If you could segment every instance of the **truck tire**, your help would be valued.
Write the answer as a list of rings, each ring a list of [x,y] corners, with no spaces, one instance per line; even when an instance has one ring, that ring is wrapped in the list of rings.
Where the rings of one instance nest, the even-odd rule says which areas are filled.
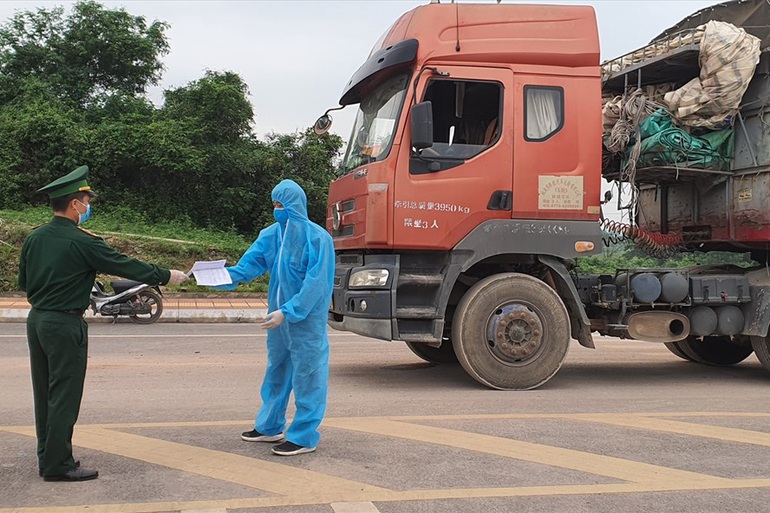
[[[694,361],[699,363],[716,366],[727,366],[734,365],[746,359],[754,352],[750,344],[745,340],[746,344],[732,342],[728,336],[704,336],[702,341],[691,335],[685,340],[678,342],[680,349],[689,357]],[[734,337],[738,340],[742,342],[741,335]]]
[[[754,350],[754,352],[760,362],[765,369],[770,371],[770,337],[752,336],[751,339],[751,344]]]
[[[679,345],[679,342],[672,342],[668,343],[663,343],[669,351],[684,360],[689,361],[694,361],[690,357],[686,355]]]
[[[536,388],[549,380],[559,369],[566,356],[570,341],[570,321],[565,305],[555,291],[542,281],[524,274],[505,273],[490,276],[474,284],[461,299],[453,319],[453,344],[458,360],[467,373],[477,381],[493,389],[508,390],[524,390]]]
[[[458,360],[453,347],[452,342],[448,340],[444,340],[441,346],[437,348],[424,343],[414,342],[405,342],[408,348],[416,355],[427,362],[437,364],[456,364]]]

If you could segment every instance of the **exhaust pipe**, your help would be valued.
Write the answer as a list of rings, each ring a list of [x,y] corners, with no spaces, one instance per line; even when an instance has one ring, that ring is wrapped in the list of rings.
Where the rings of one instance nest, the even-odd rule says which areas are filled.
[[[663,343],[675,342],[686,339],[690,333],[690,322],[687,316],[679,313],[659,311],[647,311],[632,314],[627,318],[628,333],[631,338],[643,341]]]

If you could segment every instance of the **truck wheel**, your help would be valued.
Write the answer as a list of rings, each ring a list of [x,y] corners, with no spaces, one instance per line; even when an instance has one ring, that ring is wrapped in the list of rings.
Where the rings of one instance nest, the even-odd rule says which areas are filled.
[[[453,347],[452,342],[448,340],[444,340],[441,346],[437,348],[424,343],[414,342],[406,342],[407,347],[416,355],[425,361],[436,364],[448,364],[457,363],[458,360]]]
[[[731,341],[727,336],[705,336],[702,341],[691,335],[685,340],[678,342],[680,349],[689,357],[696,362],[709,365],[720,366],[727,366],[734,365],[744,360],[752,354],[753,350],[750,344],[742,344]],[[736,336],[736,341],[741,341],[740,336]]]
[[[694,361],[690,357],[686,355],[679,345],[679,342],[672,342],[670,343],[664,343],[665,347],[670,350],[670,352],[683,359],[689,361]]]
[[[506,273],[487,277],[471,287],[461,300],[454,315],[453,326],[453,345],[460,364],[471,377],[490,388],[505,390],[523,390],[536,388],[550,379],[559,369],[566,356],[570,341],[570,321],[566,308],[557,293],[543,282],[530,276],[516,273]]]
[[[770,337],[751,336],[751,344],[757,357],[762,365],[766,370],[770,370]]]

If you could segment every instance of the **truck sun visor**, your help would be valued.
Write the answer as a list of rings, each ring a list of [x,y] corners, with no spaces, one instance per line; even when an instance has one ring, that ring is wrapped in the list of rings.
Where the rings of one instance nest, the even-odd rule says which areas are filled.
[[[364,92],[377,84],[381,77],[389,76],[391,73],[382,73],[386,70],[392,70],[407,66],[415,60],[418,47],[418,39],[408,39],[382,49],[372,54],[370,58],[355,72],[344,89],[339,103],[343,106],[359,103]]]

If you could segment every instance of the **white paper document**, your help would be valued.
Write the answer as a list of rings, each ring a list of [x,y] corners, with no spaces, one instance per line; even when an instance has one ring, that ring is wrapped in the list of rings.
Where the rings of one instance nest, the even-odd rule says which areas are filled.
[[[223,285],[232,283],[231,277],[225,268],[226,260],[219,260],[215,261],[196,261],[188,276],[193,275],[198,285],[207,286],[212,286]]]

